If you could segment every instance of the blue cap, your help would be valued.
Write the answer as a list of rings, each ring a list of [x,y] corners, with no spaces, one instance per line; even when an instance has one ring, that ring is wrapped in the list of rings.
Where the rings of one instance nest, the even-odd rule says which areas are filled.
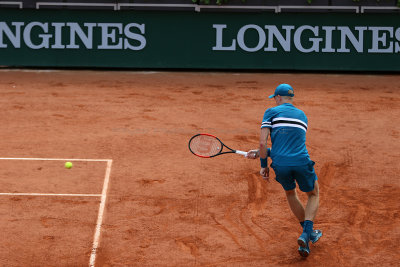
[[[269,96],[269,98],[272,98],[278,95],[283,96],[289,96],[293,97],[294,95],[294,91],[292,87],[288,84],[280,84],[280,85],[276,87],[275,92],[274,94]]]

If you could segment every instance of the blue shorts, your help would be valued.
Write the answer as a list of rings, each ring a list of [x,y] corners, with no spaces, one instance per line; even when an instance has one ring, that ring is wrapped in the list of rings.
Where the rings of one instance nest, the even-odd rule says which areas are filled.
[[[300,190],[304,192],[309,192],[314,190],[314,184],[317,179],[317,176],[314,169],[315,162],[311,161],[308,165],[296,166],[277,166],[272,163],[271,165],[276,175],[276,181],[279,182],[286,191],[296,189],[296,181],[299,186]]]

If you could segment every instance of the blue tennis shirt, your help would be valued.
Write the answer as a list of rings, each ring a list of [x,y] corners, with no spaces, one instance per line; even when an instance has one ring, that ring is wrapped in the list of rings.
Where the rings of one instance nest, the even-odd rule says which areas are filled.
[[[261,128],[270,128],[272,145],[271,154],[271,158],[274,165],[283,166],[296,166],[305,165],[311,162],[305,143],[306,139],[307,125],[308,121],[306,116],[303,111],[295,107],[289,103],[285,103],[266,110],[262,122]]]

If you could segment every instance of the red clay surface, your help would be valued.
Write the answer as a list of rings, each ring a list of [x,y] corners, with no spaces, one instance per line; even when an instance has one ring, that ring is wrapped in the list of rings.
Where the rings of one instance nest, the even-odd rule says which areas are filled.
[[[0,132],[0,157],[89,158],[113,159],[107,202],[95,266],[396,266],[400,261],[400,183],[399,179],[400,141],[400,75],[283,74],[148,72],[64,71],[46,72],[2,70],[0,76],[1,127]],[[193,156],[186,147],[189,137],[200,132],[208,132],[216,135],[232,148],[244,150],[257,148],[260,123],[265,109],[274,105],[267,97],[279,83],[290,83],[295,89],[296,98],[294,104],[305,111],[309,120],[307,146],[319,177],[320,189],[320,208],[314,225],[325,233],[320,241],[311,247],[311,255],[305,260],[298,255],[296,240],[302,230],[291,213],[280,185],[276,182],[266,183],[258,175],[259,161],[245,159],[238,155],[226,155],[211,159],[203,159]],[[2,237],[0,241],[0,266],[88,266],[95,228],[99,202],[97,198],[69,198],[37,196],[0,196],[0,206]],[[0,160],[0,192],[85,193],[96,194],[101,192],[105,166],[89,164],[76,165],[67,171],[61,162],[39,166],[32,163]]]

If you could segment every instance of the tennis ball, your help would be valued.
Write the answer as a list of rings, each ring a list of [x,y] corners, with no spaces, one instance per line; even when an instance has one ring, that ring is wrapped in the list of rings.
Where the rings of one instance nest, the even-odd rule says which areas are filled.
[[[65,164],[65,168],[69,169],[72,168],[73,164],[70,162],[66,162]]]

